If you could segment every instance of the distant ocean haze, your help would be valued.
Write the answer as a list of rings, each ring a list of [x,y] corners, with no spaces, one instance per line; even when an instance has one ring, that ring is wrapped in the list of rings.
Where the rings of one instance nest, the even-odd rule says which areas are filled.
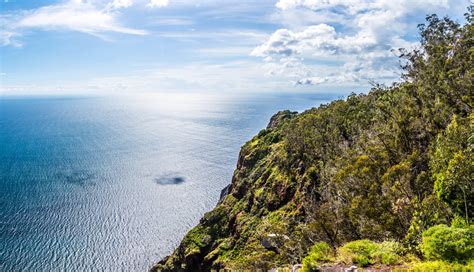
[[[0,271],[33,270],[37,271],[66,270],[110,270],[143,271],[173,250],[187,230],[197,223],[200,217],[215,206],[221,189],[230,183],[240,147],[266,125],[271,115],[279,110],[288,109],[301,111],[329,100],[316,95],[293,94],[232,96],[191,94],[159,94],[133,97],[0,97]]]

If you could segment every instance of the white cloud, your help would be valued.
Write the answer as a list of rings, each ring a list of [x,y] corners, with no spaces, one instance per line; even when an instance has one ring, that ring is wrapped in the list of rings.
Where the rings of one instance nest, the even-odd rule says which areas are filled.
[[[1,15],[0,22],[2,29],[0,33],[0,39],[1,45],[21,47],[21,42],[15,38],[21,36],[23,32],[33,29],[37,29],[54,31],[61,30],[75,31],[102,37],[104,33],[120,33],[134,35],[146,35],[147,31],[140,29],[126,27],[121,25],[118,21],[119,14],[114,10],[128,7],[133,4],[133,0],[115,0],[101,6],[92,2],[78,0],[74,0],[61,4],[45,6],[35,9]]]
[[[303,78],[295,82],[295,85],[316,85],[324,83],[328,81],[328,78],[314,77],[309,77],[307,78]]]
[[[398,60],[391,50],[401,48],[412,48],[417,44],[406,38],[409,31],[413,32],[419,22],[410,21],[409,17],[436,12],[459,4],[460,0],[451,1],[445,0],[403,0],[399,1],[385,0],[365,0],[361,1],[347,0],[281,0],[276,3],[276,7],[280,10],[275,16],[290,21],[281,23],[286,24],[296,29],[284,28],[276,30],[267,40],[252,51],[251,55],[263,58],[267,63],[271,74],[283,76],[293,80],[296,85],[311,85],[329,83],[354,82],[374,80],[383,80],[392,81],[399,77]],[[300,22],[308,23],[317,20],[318,24],[302,25],[297,23],[297,15],[303,12],[314,14],[313,20],[299,19]],[[288,67],[288,59],[292,59],[292,65]],[[292,67],[299,67],[299,71]]]
[[[169,0],[150,0],[147,6],[154,8],[157,7],[159,8],[168,6],[169,2]]]
[[[4,30],[0,30],[0,45],[5,46],[21,47],[22,45],[20,42],[15,39],[15,37],[20,36],[19,34],[11,31]]]
[[[325,9],[337,6],[344,6],[353,12],[356,10],[363,9],[367,1],[343,0],[281,0],[277,2],[276,7],[284,10],[293,8],[298,7],[304,7],[312,9]]]
[[[114,13],[107,11],[98,9],[93,4],[72,1],[66,4],[60,5],[46,6],[33,11],[26,14],[14,24],[16,28],[38,28],[50,30],[59,30],[63,29],[70,30],[92,34],[96,34],[106,32],[114,32],[137,35],[145,35],[147,31],[124,27],[117,23]]]
[[[212,31],[203,31],[191,29],[187,31],[173,31],[153,32],[156,34],[163,37],[171,38],[180,40],[185,41],[202,41],[206,40],[209,41],[209,46],[215,45],[221,43],[227,43],[231,42],[231,46],[234,47],[237,45],[248,45],[252,47],[257,44],[265,40],[268,36],[266,33],[251,29],[220,29]],[[252,50],[250,47],[246,55],[248,55],[248,52]]]
[[[439,7],[448,7],[449,5],[448,0],[401,0],[397,1],[387,0],[280,0],[276,3],[276,7],[284,10],[293,8],[302,7],[308,8],[314,10],[320,10],[337,8],[348,14],[354,15],[362,11],[370,10],[380,8],[380,9],[403,10],[425,8],[430,6]]]
[[[155,25],[162,26],[164,25],[169,26],[186,26],[195,24],[196,23],[192,20],[188,18],[176,17],[163,17],[153,20],[152,22],[148,23],[148,25],[157,26]]]
[[[303,53],[304,51],[316,48],[320,50],[330,49],[331,45],[336,39],[336,32],[334,28],[325,24],[318,24],[320,25],[311,26],[300,32],[296,32],[286,29],[280,29],[273,33],[267,41],[253,50],[251,55],[263,57],[270,56],[278,56],[278,55],[287,57],[290,56]]]
[[[315,25],[323,23],[328,24],[345,24],[346,17],[342,14],[337,14],[328,10],[323,10],[316,12],[309,9],[297,8],[290,9],[277,9],[269,15],[267,19],[269,23],[276,24],[284,26],[283,27],[295,30],[300,30],[305,27],[311,25]]]
[[[363,33],[352,36],[346,36],[337,32],[334,27],[324,24],[310,26],[300,32],[296,32],[286,29],[282,29],[275,31],[267,41],[253,50],[250,55],[266,58],[272,61],[273,66],[268,65],[270,74],[277,75],[282,75],[286,77],[296,78],[296,85],[311,85],[320,84],[332,81],[348,80],[353,81],[357,81],[363,72],[360,68],[363,62],[370,63],[375,59],[380,58],[390,57],[390,50],[385,54],[377,50],[377,43],[374,37]],[[316,61],[320,65],[337,59],[336,67],[326,66],[323,76],[312,76],[315,64],[306,64],[307,62]],[[359,74],[356,76],[342,77],[336,72],[348,74]],[[380,69],[386,69],[382,65]],[[369,51],[374,51],[370,55]],[[391,65],[396,65],[392,61]]]
[[[89,83],[96,85],[101,86],[105,89],[115,90],[115,87],[104,86],[111,83],[114,84],[120,84],[123,90],[164,91],[214,92],[235,92],[270,91],[281,89],[283,83],[271,78],[265,76],[261,67],[258,62],[252,61],[230,61],[228,62],[216,64],[203,62],[191,63],[174,67],[166,66],[161,66],[145,71],[138,71],[124,77],[100,78]]]
[[[108,4],[109,8],[114,9],[128,8],[129,7],[133,5],[133,1],[131,0],[113,0]]]
[[[0,95],[16,95],[50,93],[48,94],[66,94],[84,93],[84,89],[94,94],[107,93],[129,93],[152,92],[198,92],[231,93],[256,92],[267,91],[271,92],[287,90],[289,86],[288,82],[265,76],[262,68],[257,61],[231,61],[226,63],[215,64],[203,62],[198,62],[175,66],[165,65],[160,65],[149,69],[132,71],[122,75],[99,76],[95,78],[76,80],[60,80],[56,79],[52,82],[48,81],[36,84],[15,84],[11,82],[0,84]]]
[[[2,28],[0,32],[0,45],[20,47],[23,44],[14,37],[22,36],[24,31],[30,29],[53,30],[64,30],[75,31],[97,36],[104,37],[104,33],[113,32],[134,35],[146,35],[148,31],[141,29],[126,27],[119,23],[119,10],[128,8],[136,4],[140,4],[155,8],[165,7],[169,5],[169,0],[81,0],[70,0],[60,4],[44,6],[36,9],[0,14],[0,24]],[[189,24],[191,21],[179,20],[164,22],[171,24]]]

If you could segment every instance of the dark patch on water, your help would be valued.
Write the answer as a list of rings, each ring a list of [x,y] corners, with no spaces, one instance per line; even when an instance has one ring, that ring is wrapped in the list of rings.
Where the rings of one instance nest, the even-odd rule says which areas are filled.
[[[182,183],[186,181],[186,179],[178,173],[166,173],[168,174],[164,174],[158,177],[155,177],[154,180],[157,184],[164,185],[177,185]]]
[[[57,178],[60,180],[66,181],[68,183],[82,186],[95,185],[96,176],[97,175],[88,171],[73,171],[69,173],[61,173],[57,174]]]

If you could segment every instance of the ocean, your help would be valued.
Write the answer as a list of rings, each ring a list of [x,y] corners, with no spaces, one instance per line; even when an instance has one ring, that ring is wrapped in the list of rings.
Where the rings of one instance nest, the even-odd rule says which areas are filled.
[[[63,270],[92,271],[145,271],[173,250],[187,231],[196,224],[201,216],[215,206],[222,188],[229,184],[237,161],[240,146],[265,127],[272,115],[279,110],[288,109],[300,111],[331,100],[327,97],[306,94],[226,95],[194,94],[154,94],[130,96],[96,97],[0,97],[0,271],[54,271]]]

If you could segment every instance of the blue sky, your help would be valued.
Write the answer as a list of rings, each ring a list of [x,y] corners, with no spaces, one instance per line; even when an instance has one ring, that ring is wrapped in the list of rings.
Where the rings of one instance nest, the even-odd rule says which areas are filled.
[[[360,91],[367,89],[369,81],[391,82],[399,78],[398,61],[392,50],[400,47],[412,48],[417,46],[416,24],[423,22],[426,14],[437,13],[442,16],[448,15],[462,23],[468,0],[368,0],[364,1],[342,0],[264,0],[260,1],[208,0],[201,1],[173,0],[36,0],[0,0],[0,93],[8,95],[159,92],[194,92],[199,91],[222,92],[334,92],[343,94],[353,90]]]

